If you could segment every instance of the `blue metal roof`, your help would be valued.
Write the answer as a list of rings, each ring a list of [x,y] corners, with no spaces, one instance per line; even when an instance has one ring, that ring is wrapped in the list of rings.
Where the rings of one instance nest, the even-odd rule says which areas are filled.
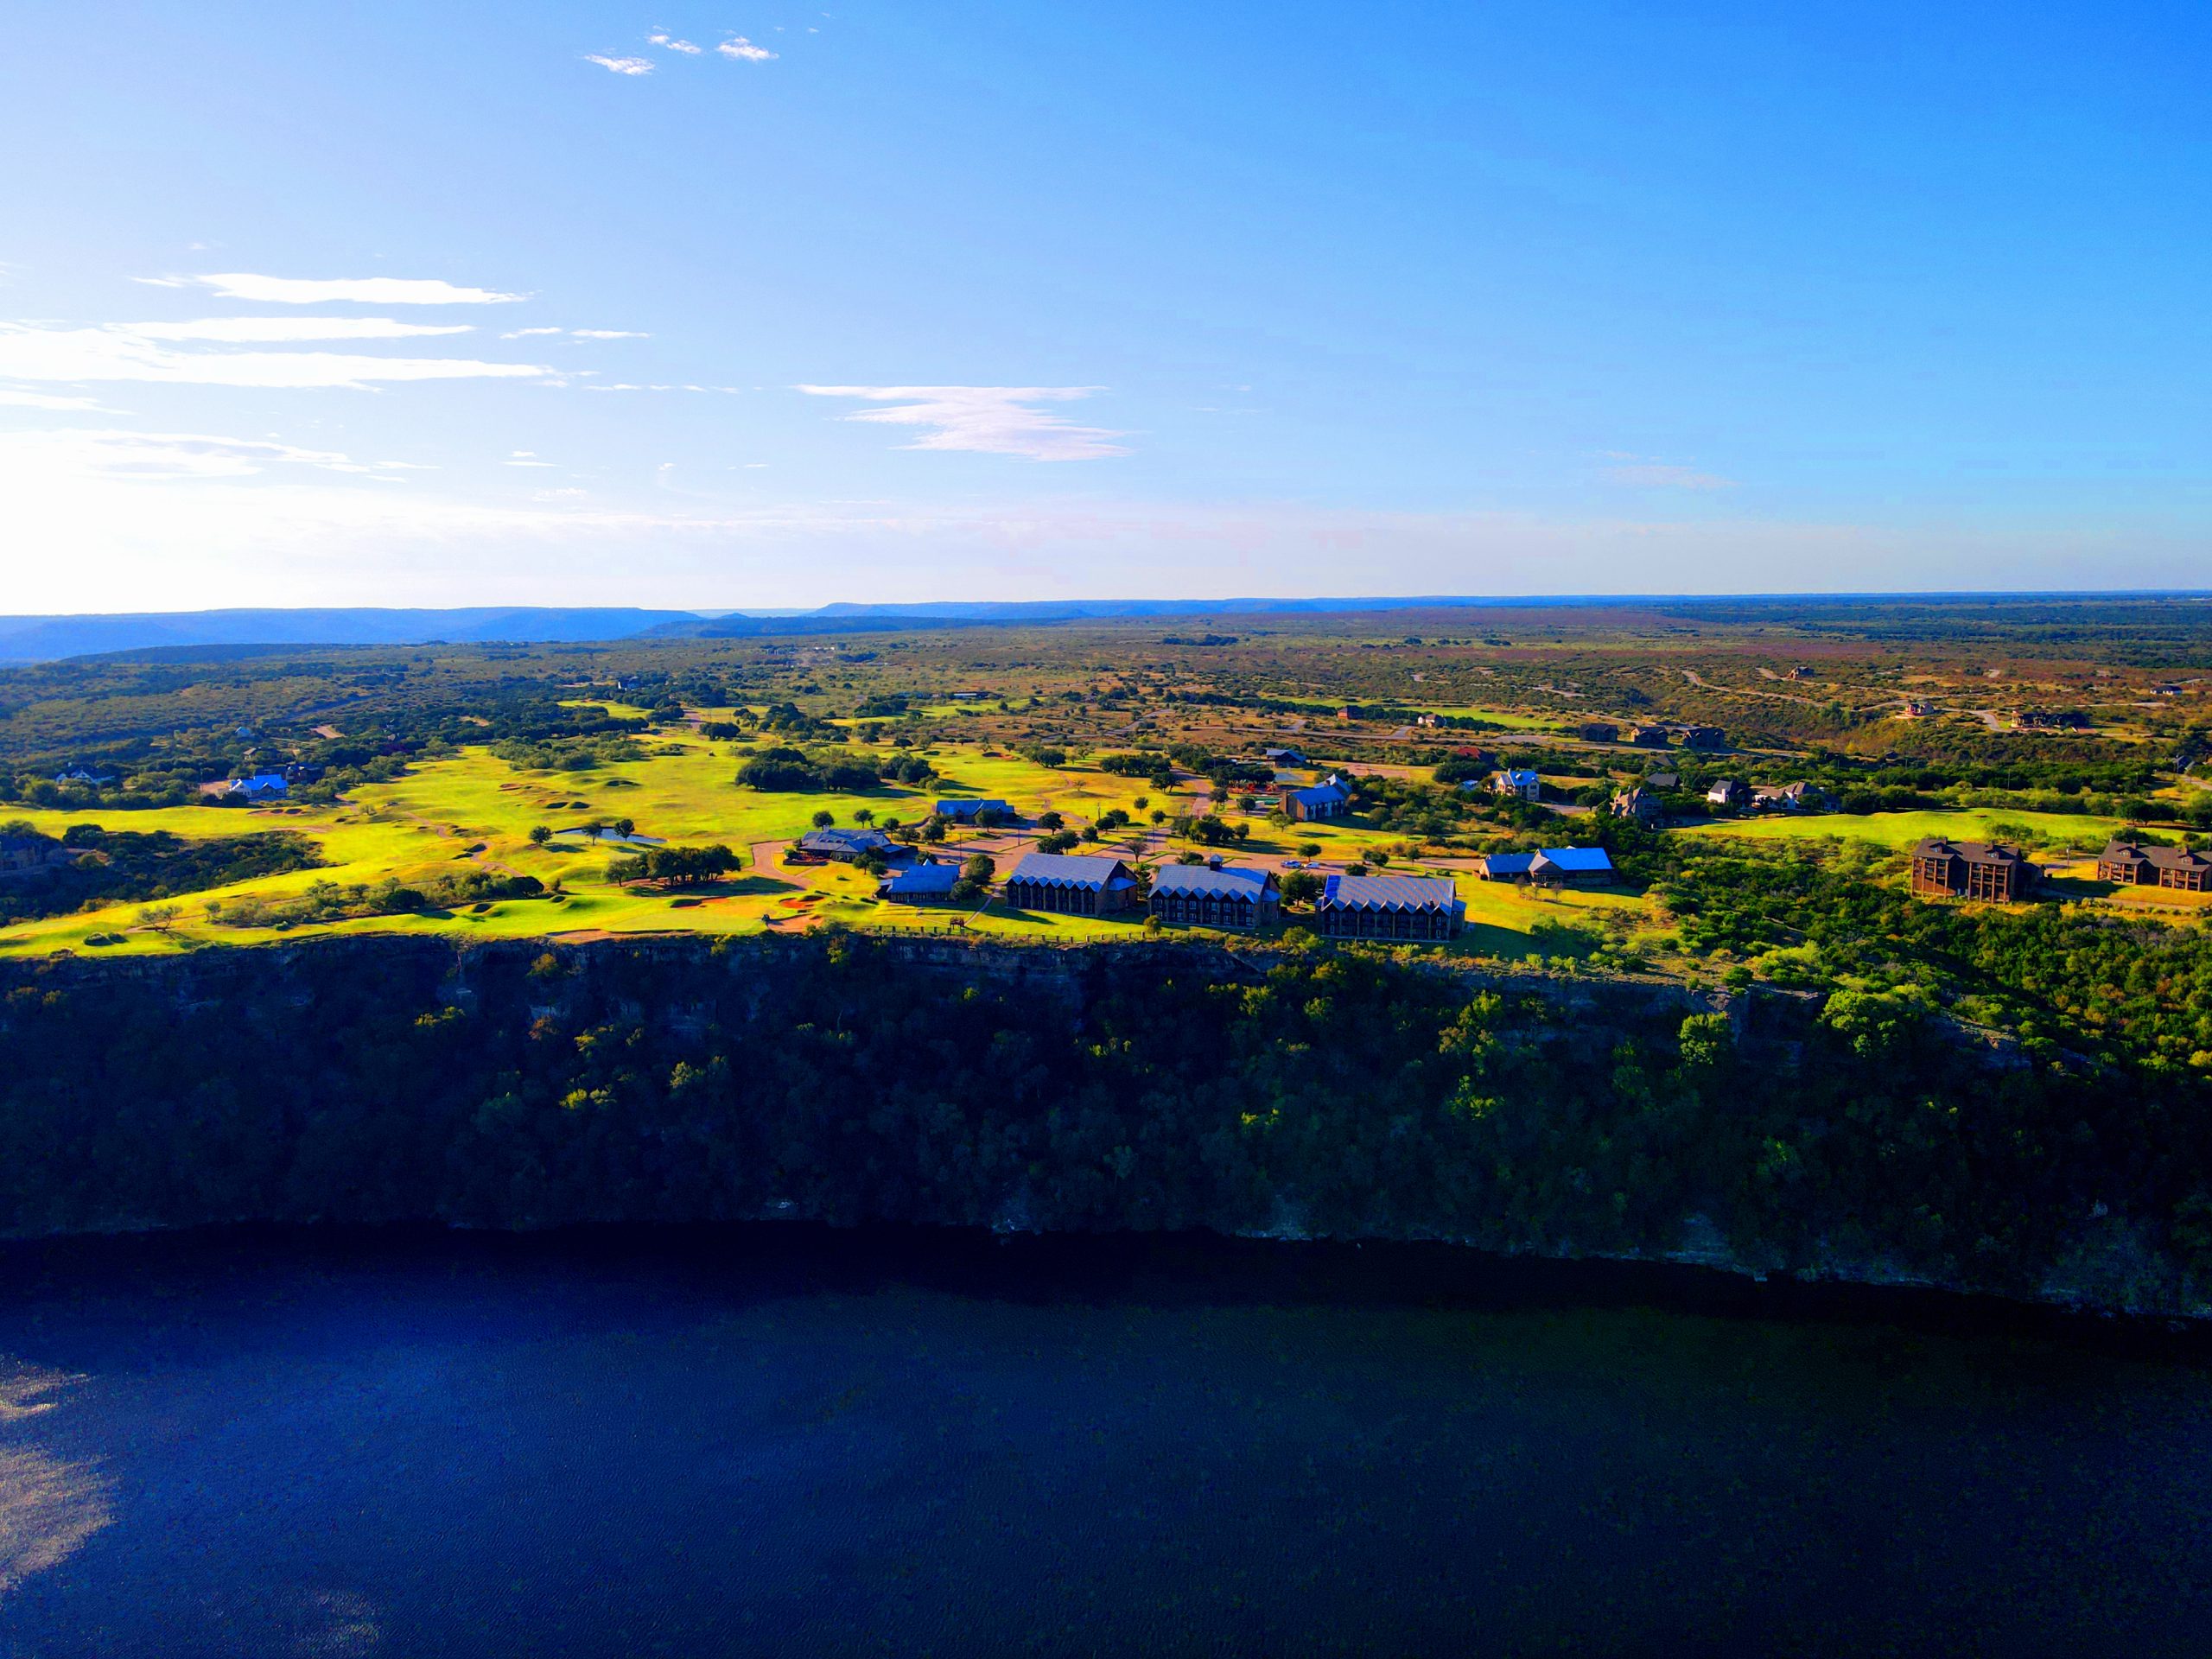
[[[1454,883],[1439,878],[1393,876],[1357,876],[1341,874],[1329,877],[1320,903],[1321,907],[1385,909],[1453,909],[1458,902]]]
[[[1024,855],[1007,877],[1009,881],[1024,881],[1049,886],[1103,890],[1113,885],[1130,885],[1132,879],[1122,861],[1109,856],[1058,855],[1033,852]]]
[[[1484,861],[1484,872],[1491,878],[1524,875],[1529,873],[1535,855],[1532,853],[1490,854]]]
[[[1534,856],[1544,863],[1566,873],[1589,873],[1611,872],[1613,868],[1608,854],[1604,849],[1596,847],[1562,847],[1541,849]]]
[[[1153,873],[1152,886],[1154,893],[1173,893],[1199,896],[1236,896],[1258,899],[1272,883],[1272,872],[1255,868],[1230,866],[1214,868],[1203,865],[1171,864],[1157,868]]]
[[[950,818],[963,818],[988,810],[1011,815],[1007,802],[994,798],[973,799],[941,799],[932,802],[932,810],[938,816]]]
[[[931,862],[916,865],[893,873],[879,884],[879,893],[905,896],[948,895],[961,878],[958,868],[951,863]]]

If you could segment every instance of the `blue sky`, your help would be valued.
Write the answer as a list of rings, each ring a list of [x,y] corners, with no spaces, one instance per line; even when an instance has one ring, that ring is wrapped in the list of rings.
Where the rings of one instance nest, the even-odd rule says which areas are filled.
[[[882,599],[2211,586],[2212,15],[2201,6],[1603,5],[723,7],[36,4],[15,10],[0,72],[0,553],[11,612],[301,603],[629,602],[722,607]]]

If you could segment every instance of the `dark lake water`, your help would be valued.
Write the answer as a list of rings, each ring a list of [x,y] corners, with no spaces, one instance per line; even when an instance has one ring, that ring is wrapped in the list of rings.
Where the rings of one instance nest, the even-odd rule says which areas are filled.
[[[433,1236],[223,1235],[0,1249],[0,1655],[201,1655],[1674,1653],[2212,1654],[2212,1370],[2201,1347],[2100,1326],[2006,1319],[1966,1302],[1772,1295],[1685,1274],[1535,1266],[1439,1252],[1122,1241],[1020,1241],[789,1229],[509,1240]]]

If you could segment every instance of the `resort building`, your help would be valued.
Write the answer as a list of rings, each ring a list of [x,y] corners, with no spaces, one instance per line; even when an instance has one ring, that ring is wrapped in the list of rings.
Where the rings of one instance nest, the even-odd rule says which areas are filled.
[[[800,836],[796,850],[804,858],[840,861],[858,861],[872,855],[888,860],[911,856],[911,851],[880,831],[871,829],[831,827],[811,830]]]
[[[1921,840],[1913,849],[1910,886],[1916,893],[2006,902],[2026,897],[2040,876],[2040,870],[2015,847],[1932,837]]]
[[[1352,796],[1340,776],[1332,773],[1323,784],[1313,787],[1287,791],[1283,797],[1283,811],[1294,821],[1315,821],[1343,817],[1348,811]]]
[[[983,798],[980,799],[939,799],[932,802],[931,810],[938,817],[955,823],[976,823],[988,815],[994,822],[1012,823],[1020,822],[1020,817],[1007,802],[1000,799]]]
[[[1665,815],[1664,801],[1655,791],[1642,785],[1636,785],[1615,796],[1609,808],[1612,816],[1647,825],[1656,824]]]
[[[1330,875],[1315,908],[1315,930],[1327,937],[1392,939],[1443,939],[1456,934],[1464,909],[1452,881],[1434,877]]]
[[[1819,785],[1802,781],[1781,786],[1761,786],[1751,790],[1750,804],[1754,810],[1818,811],[1833,810],[1836,804],[1834,798]]]
[[[1615,871],[1605,849],[1592,847],[1560,847],[1526,852],[1491,855],[1478,862],[1477,874],[1484,880],[1523,880],[1534,885],[1608,885],[1615,879]]]
[[[1247,930],[1271,925],[1280,916],[1280,896],[1274,873],[1264,869],[1209,862],[1204,865],[1166,864],[1154,870],[1149,900],[1149,914],[1164,923]]]
[[[1065,913],[1102,915],[1126,911],[1135,902],[1137,883],[1122,861],[1109,856],[1032,853],[1025,854],[1005,880],[1004,895],[1007,905],[1020,909]]]
[[[2179,891],[2204,892],[2212,885],[2212,858],[2193,849],[2164,847],[2114,840],[2098,855],[2097,875],[2101,880],[2132,885],[2151,885]]]
[[[958,867],[949,861],[929,861],[892,872],[880,881],[876,891],[878,899],[898,903],[925,903],[949,899],[961,876]]]

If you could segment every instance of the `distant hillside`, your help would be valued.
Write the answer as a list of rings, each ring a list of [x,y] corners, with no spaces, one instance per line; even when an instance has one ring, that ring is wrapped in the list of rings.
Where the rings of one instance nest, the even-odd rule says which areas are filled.
[[[665,624],[698,621],[693,613],[630,607],[573,608],[495,607],[439,609],[353,607],[321,609],[227,609],[200,612],[0,617],[0,662],[33,662],[101,653],[209,645],[407,645],[433,641],[541,643],[608,639],[634,636]]]

